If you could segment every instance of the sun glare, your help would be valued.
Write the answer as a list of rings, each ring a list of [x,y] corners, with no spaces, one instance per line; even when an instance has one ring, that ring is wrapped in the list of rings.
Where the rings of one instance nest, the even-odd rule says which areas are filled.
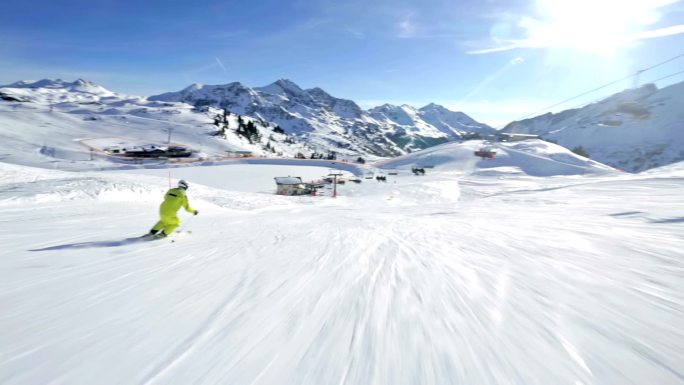
[[[609,54],[629,44],[631,40],[630,36],[657,21],[660,16],[657,9],[676,0],[537,0],[537,7],[539,19],[526,18],[521,21],[520,26],[527,30],[528,34],[527,46],[565,48]]]

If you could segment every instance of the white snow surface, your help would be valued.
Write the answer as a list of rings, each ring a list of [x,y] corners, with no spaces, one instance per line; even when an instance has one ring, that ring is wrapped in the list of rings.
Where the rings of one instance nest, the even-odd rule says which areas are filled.
[[[368,168],[380,172],[395,169],[384,184],[371,180],[338,186],[339,196],[289,197],[272,195],[264,183],[276,176],[326,174],[328,168],[248,164],[118,172],[66,172],[0,163],[0,384],[534,384],[651,384],[676,385],[684,382],[684,162],[636,175],[619,173],[544,144],[503,144],[492,161],[472,157],[472,148],[445,145]],[[140,242],[136,238],[154,224],[170,171],[173,184],[180,177],[190,180],[189,201],[200,213],[195,217],[181,211],[185,226],[172,240]],[[411,176],[409,167],[430,164],[425,176]]]

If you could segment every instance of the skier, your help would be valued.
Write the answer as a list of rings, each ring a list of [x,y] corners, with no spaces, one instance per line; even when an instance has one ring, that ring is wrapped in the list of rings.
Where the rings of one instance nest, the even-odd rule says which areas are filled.
[[[178,187],[168,190],[165,195],[164,200],[160,206],[160,219],[145,236],[153,236],[161,238],[168,236],[179,226],[181,222],[177,215],[178,210],[182,207],[188,212],[197,215],[199,212],[190,206],[186,193],[189,184],[184,180],[178,181]]]

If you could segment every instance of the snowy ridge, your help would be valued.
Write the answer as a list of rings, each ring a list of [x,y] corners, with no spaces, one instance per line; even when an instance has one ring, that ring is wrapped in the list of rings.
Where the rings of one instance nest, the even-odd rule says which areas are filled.
[[[83,103],[96,103],[107,98],[116,98],[123,99],[128,97],[128,96],[112,92],[90,81],[79,79],[73,82],[68,82],[61,79],[45,79],[37,81],[21,81],[13,83],[9,85],[0,87],[0,93],[6,96],[18,98],[23,101],[29,101],[43,103],[62,103],[66,102]]]
[[[492,133],[494,129],[476,122],[464,114],[449,111],[443,107],[439,108],[433,104],[425,107],[419,111],[409,106],[396,107],[388,105],[365,111],[352,101],[333,97],[320,88],[303,89],[290,80],[282,79],[267,86],[250,88],[239,83],[232,83],[225,85],[194,85],[183,90],[149,97],[150,100],[185,102],[196,106],[207,105],[226,108],[232,112],[262,119],[279,125],[288,132],[298,135],[319,151],[326,148],[339,147],[341,151],[349,149],[358,153],[369,153],[377,155],[395,155],[422,148],[456,138],[467,132]],[[398,118],[393,114],[383,115],[385,109],[398,110],[404,109],[404,113],[413,116],[407,119]],[[430,119],[423,120],[423,114]]]
[[[684,121],[684,82],[658,90],[653,83],[619,93],[605,99],[578,109],[568,110],[555,114],[547,114],[533,118],[511,123],[504,128],[505,132],[541,135],[544,139],[553,141],[570,149],[581,147],[593,159],[628,172],[636,172],[684,160],[684,131],[681,126]]]
[[[608,174],[618,171],[610,167],[575,154],[564,147],[540,140],[532,140],[523,142],[499,143],[494,144],[477,140],[460,143],[448,143],[385,161],[379,162],[375,165],[384,169],[408,169],[412,167],[428,167],[443,171],[448,170],[456,170],[470,173],[503,174],[514,174],[545,177],[561,175]],[[484,159],[474,156],[474,152],[478,150],[484,146],[490,147],[496,151],[495,159]]]
[[[684,177],[684,161],[679,162],[655,168],[639,173],[639,175],[645,176],[650,175],[666,177]]]
[[[462,112],[454,112],[449,110],[442,106],[432,103],[419,109],[408,105],[396,106],[390,104],[386,104],[369,110],[370,115],[377,120],[407,131],[423,136],[433,138],[444,138],[445,134],[447,139],[459,139],[463,133],[478,133],[484,135],[493,134],[495,131],[487,126],[477,122]]]

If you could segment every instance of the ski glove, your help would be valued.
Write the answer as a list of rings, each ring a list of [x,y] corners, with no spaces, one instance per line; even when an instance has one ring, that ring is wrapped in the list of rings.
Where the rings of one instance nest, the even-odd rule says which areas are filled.
[[[198,215],[198,211],[196,209],[194,212],[194,215]]]

